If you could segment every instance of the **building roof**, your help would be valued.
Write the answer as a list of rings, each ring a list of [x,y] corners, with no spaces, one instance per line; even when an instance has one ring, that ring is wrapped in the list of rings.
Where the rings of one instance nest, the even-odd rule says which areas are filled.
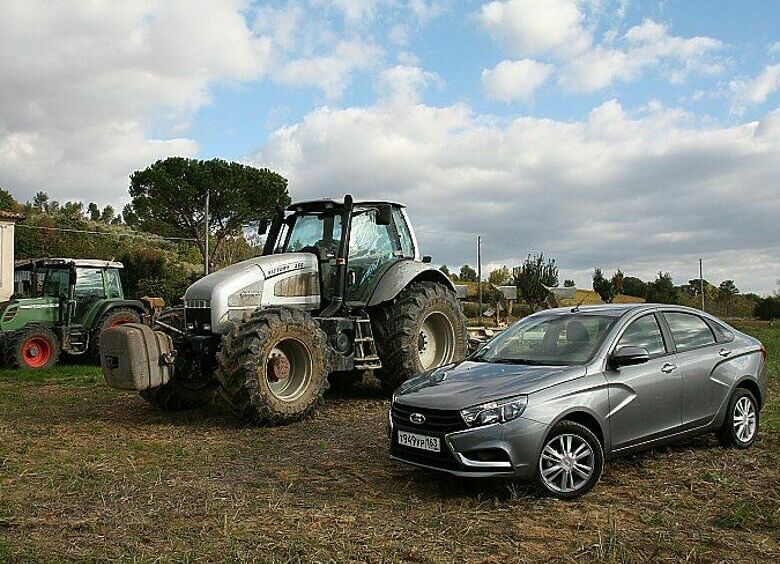
[[[0,220],[20,221],[26,218],[22,213],[5,210],[0,210]]]
[[[116,268],[120,269],[124,267],[122,263],[117,261],[111,261],[96,259],[51,258],[36,258],[32,259],[22,259],[14,261],[17,268],[27,265],[35,265],[37,268],[55,266],[69,266],[99,268]]]

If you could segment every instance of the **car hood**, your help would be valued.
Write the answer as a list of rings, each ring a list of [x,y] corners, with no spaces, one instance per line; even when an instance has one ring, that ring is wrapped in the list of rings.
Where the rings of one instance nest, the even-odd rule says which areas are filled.
[[[434,409],[457,410],[487,402],[514,396],[532,393],[548,387],[586,375],[586,366],[562,367],[497,364],[467,361],[454,365],[442,367],[414,378],[404,383],[394,394],[398,402],[410,406]]]

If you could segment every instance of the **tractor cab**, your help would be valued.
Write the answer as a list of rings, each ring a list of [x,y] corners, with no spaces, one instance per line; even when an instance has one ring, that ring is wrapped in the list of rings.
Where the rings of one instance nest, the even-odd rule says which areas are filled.
[[[268,231],[264,254],[297,253],[314,253],[318,262],[322,305],[333,313],[342,305],[352,308],[367,306],[379,280],[392,266],[401,261],[419,259],[416,241],[403,205],[397,203],[373,201],[353,201],[349,196],[341,200],[326,199],[294,203],[276,217],[271,225],[261,224],[261,232]]]
[[[72,354],[82,354],[98,342],[99,327],[108,322],[138,322],[144,311],[144,305],[135,300],[125,300],[119,272],[123,266],[121,262],[90,259],[42,258],[17,261],[14,274],[15,292],[9,301],[3,304],[0,313],[0,337],[7,342],[15,343],[31,332],[35,333],[35,348],[25,347],[23,342],[16,358],[8,360],[23,367],[39,368],[36,362],[55,357],[62,351]]]

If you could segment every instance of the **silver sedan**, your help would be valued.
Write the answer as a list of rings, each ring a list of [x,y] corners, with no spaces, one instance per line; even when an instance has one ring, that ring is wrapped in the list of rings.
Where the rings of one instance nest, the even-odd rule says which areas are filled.
[[[725,447],[745,449],[754,443],[767,391],[766,350],[759,341],[696,309],[654,304],[633,304],[547,310],[527,317],[505,330],[461,363],[445,366],[407,381],[395,392],[389,417],[390,455],[393,460],[468,477],[507,476],[534,480],[545,494],[561,498],[575,498],[589,491],[600,479],[605,459],[701,433],[715,432]]]

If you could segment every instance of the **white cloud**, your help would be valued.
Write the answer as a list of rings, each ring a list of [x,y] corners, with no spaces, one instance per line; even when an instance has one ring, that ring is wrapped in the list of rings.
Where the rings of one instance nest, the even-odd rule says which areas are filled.
[[[507,0],[491,2],[482,6],[478,18],[484,29],[495,39],[504,45],[512,53],[522,56],[535,56],[553,52],[562,55],[572,55],[583,51],[589,47],[592,40],[590,32],[584,28],[584,16],[580,9],[576,0],[546,0],[542,2],[535,0]]]
[[[436,73],[428,72],[418,67],[399,65],[384,70],[379,74],[378,85],[378,91],[381,100],[387,103],[406,105],[416,104],[420,100],[421,91],[430,86],[443,84],[441,79]]]
[[[742,80],[735,80],[730,83],[730,87],[733,93],[732,104],[731,109],[733,113],[742,114],[746,111],[747,107],[752,105],[764,103],[775,91],[780,90],[780,64],[765,66],[761,73],[752,79]]]
[[[581,54],[568,60],[562,69],[561,84],[575,91],[592,92],[608,86],[617,80],[628,82],[638,79],[646,69],[661,67],[661,73],[670,81],[676,83],[683,82],[691,73],[714,74],[723,70],[723,64],[712,55],[724,45],[718,40],[707,37],[696,37],[686,38],[670,35],[667,27],[652,20],[646,20],[641,24],[633,27],[625,34],[623,46],[597,45]]]
[[[311,111],[300,123],[277,130],[249,160],[257,165],[270,166],[288,176],[296,199],[351,192],[361,197],[393,198],[407,202],[425,252],[451,265],[473,260],[474,233],[483,234],[487,261],[506,264],[518,263],[529,251],[543,251],[557,258],[564,269],[585,272],[596,266],[649,277],[658,269],[671,270],[684,280],[689,273],[682,268],[702,255],[711,270],[735,279],[742,289],[765,291],[773,286],[780,264],[780,247],[776,235],[776,219],[780,211],[775,182],[780,173],[780,110],[757,122],[731,127],[698,125],[689,114],[654,103],[634,116],[614,100],[595,108],[585,120],[567,122],[523,116],[505,124],[461,104],[443,107],[392,104]],[[751,186],[751,198],[745,198],[745,186]]]
[[[198,144],[188,139],[152,139],[148,133],[151,128],[184,130],[192,113],[210,101],[209,86],[216,80],[253,80],[263,75],[270,52],[270,41],[247,28],[242,12],[247,6],[242,2],[173,1],[162,3],[123,1],[79,3],[57,3],[27,0],[6,0],[0,4],[0,70],[3,83],[0,93],[0,182],[21,198],[28,198],[40,188],[60,199],[84,198],[115,202],[126,194],[128,173],[158,158],[174,154],[195,155]]]
[[[535,92],[549,77],[555,68],[551,65],[538,62],[531,59],[523,59],[516,61],[505,60],[501,62],[492,69],[484,69],[481,76],[484,94],[490,99],[497,100],[509,103],[515,101],[529,101],[533,96]]]
[[[304,58],[294,59],[284,64],[279,71],[277,79],[284,84],[298,86],[313,86],[319,88],[331,99],[338,98],[350,83],[352,74],[356,71],[364,71],[373,67],[377,64],[382,53],[381,49],[372,44],[368,44],[358,40],[338,42],[329,54]]]

